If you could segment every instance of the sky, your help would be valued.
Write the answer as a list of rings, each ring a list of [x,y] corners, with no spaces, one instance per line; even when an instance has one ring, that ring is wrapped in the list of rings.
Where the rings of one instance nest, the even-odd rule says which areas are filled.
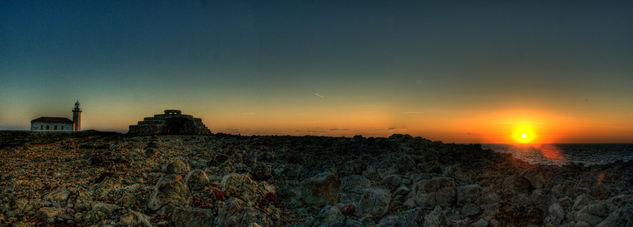
[[[387,136],[398,133],[457,143],[504,143],[512,141],[513,130],[520,125],[529,125],[535,132],[535,140],[544,143],[578,143],[633,142],[633,1],[301,1],[48,1],[0,1],[0,129],[28,129],[31,120],[41,116],[71,117],[74,100],[79,100],[83,110],[83,129],[127,131],[129,125],[167,109],[177,109],[200,118],[212,131],[248,135],[268,135]]]

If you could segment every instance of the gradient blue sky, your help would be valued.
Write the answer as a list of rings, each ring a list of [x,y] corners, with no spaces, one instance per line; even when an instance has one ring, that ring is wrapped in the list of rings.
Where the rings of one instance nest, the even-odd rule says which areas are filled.
[[[540,128],[544,140],[556,142],[633,142],[633,1],[234,1],[0,1],[0,129],[27,129],[31,119],[41,116],[70,116],[74,100],[79,99],[84,110],[84,127],[90,129],[126,131],[128,125],[168,108],[177,108],[201,118],[212,131],[249,134],[384,135],[404,133],[453,142],[503,142],[513,125],[526,121]]]

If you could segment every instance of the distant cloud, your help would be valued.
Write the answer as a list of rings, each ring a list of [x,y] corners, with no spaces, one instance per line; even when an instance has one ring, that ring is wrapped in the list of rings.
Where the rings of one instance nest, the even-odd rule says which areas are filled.
[[[407,112],[400,112],[403,114],[424,114],[424,112],[409,111]]]
[[[326,97],[318,93],[314,93],[314,95],[322,99],[323,99],[325,98]]]

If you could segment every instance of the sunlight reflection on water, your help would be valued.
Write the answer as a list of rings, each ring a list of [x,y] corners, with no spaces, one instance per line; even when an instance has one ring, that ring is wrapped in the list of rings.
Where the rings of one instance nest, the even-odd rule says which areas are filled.
[[[492,144],[482,145],[483,148],[491,149],[501,153],[510,153],[515,157],[534,164],[560,165],[574,163],[580,163],[588,165],[603,164],[607,164],[621,160],[624,161],[633,160],[633,144],[534,144],[530,145]]]

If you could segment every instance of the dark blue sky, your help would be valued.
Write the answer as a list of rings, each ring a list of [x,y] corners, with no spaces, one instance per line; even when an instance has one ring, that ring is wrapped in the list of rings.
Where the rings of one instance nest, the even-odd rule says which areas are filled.
[[[168,107],[180,108],[187,112],[202,116],[212,129],[241,131],[268,128],[306,130],[320,130],[324,128],[349,128],[361,133],[365,130],[387,135],[391,127],[424,134],[439,135],[468,132],[460,131],[440,133],[437,128],[425,126],[441,117],[461,119],[467,116],[511,109],[542,112],[588,121],[600,116],[615,124],[632,126],[633,116],[633,1],[276,1],[272,3],[258,1],[1,1],[0,9],[0,128],[26,128],[30,119],[44,115],[68,115],[74,99],[79,99],[86,109],[87,128],[125,130],[128,124]],[[367,121],[383,122],[366,125],[349,123],[353,117],[365,114]],[[425,113],[421,116],[400,116],[401,113]]]

